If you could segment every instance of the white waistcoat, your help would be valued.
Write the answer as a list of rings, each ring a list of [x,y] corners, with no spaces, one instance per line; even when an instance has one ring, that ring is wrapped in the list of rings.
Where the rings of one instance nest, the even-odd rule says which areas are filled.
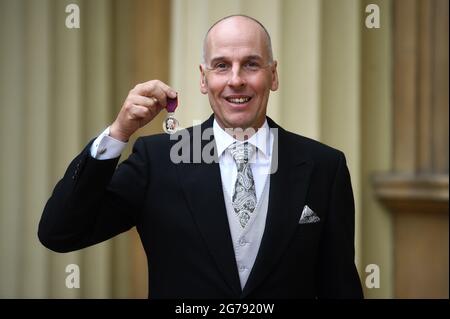
[[[261,242],[265,227],[268,205],[270,182],[270,176],[268,176],[262,192],[261,198],[259,199],[248,223],[244,229],[240,225],[238,218],[232,206],[231,197],[224,188],[224,196],[228,219],[235,255],[236,263],[240,279],[241,287],[243,290],[254,264]]]

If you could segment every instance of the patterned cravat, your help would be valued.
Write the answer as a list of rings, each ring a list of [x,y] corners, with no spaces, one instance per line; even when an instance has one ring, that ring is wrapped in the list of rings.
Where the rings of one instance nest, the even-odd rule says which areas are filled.
[[[254,150],[254,146],[247,143],[239,143],[234,142],[229,148],[232,156],[237,166],[237,176],[234,191],[232,198],[232,204],[235,212],[239,220],[241,227],[245,228],[255,208],[257,201],[254,180],[249,161]]]

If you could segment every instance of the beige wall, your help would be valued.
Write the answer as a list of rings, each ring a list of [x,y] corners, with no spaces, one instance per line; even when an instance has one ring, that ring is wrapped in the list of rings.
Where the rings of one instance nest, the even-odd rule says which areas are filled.
[[[392,55],[390,42],[392,33],[391,0],[231,0],[172,0],[169,13],[159,13],[160,6],[153,7],[140,0],[130,2],[118,0],[75,1],[51,0],[0,0],[0,130],[0,142],[3,148],[0,171],[0,297],[56,297],[61,298],[84,297],[146,297],[145,286],[138,286],[136,282],[145,283],[145,275],[134,272],[145,271],[134,258],[141,247],[130,245],[128,235],[79,252],[61,255],[50,252],[37,243],[36,228],[43,206],[56,182],[64,171],[68,163],[87,141],[111,122],[128,91],[138,81],[167,75],[167,82],[179,91],[180,103],[177,115],[184,127],[203,120],[211,113],[206,97],[200,94],[198,65],[201,59],[201,47],[204,34],[211,23],[223,16],[236,13],[248,14],[260,20],[272,34],[275,59],[279,61],[280,89],[272,95],[269,104],[269,116],[291,131],[319,140],[345,151],[352,178],[356,205],[356,260],[364,285],[366,264],[378,264],[381,271],[381,288],[364,291],[369,298],[389,298],[393,296],[393,274],[392,229],[390,216],[375,200],[369,184],[374,171],[388,170],[391,161]],[[167,57],[158,55],[158,46],[152,45],[155,31],[150,22],[138,24],[136,7],[156,12],[168,21],[168,28],[160,31],[169,46]],[[69,263],[78,263],[82,271],[82,290],[70,290],[64,287],[65,267]],[[81,30],[69,30],[64,27],[65,13],[64,8],[67,3],[80,3],[81,15]],[[364,27],[365,7],[369,3],[377,3],[381,9],[381,29],[368,30]],[[152,126],[140,131],[144,134],[159,132],[161,127]],[[146,59],[168,66],[159,68],[145,63]],[[136,36],[139,27],[139,36],[146,38],[141,47]]]
[[[359,19],[360,2],[352,0],[335,1],[323,0],[321,20],[322,25],[321,38],[321,60],[320,115],[320,140],[325,143],[341,150],[345,153],[351,177],[355,201],[356,221],[355,239],[356,243],[356,260],[361,274],[360,221],[361,212],[360,199],[361,190],[360,185],[360,149],[361,145],[360,134],[360,69],[361,65],[360,56],[360,33],[361,25]]]
[[[0,297],[55,298],[90,297],[104,298],[128,296],[129,282],[121,280],[128,271],[127,260],[126,235],[77,253],[57,254],[46,250],[37,240],[37,225],[44,205],[57,180],[62,176],[69,161],[80,151],[87,141],[100,132],[113,118],[111,103],[117,103],[116,93],[122,99],[125,92],[123,87],[128,60],[126,55],[116,55],[126,42],[119,28],[112,30],[114,23],[124,23],[126,12],[119,18],[115,13],[124,5],[119,1],[98,0],[94,1],[16,0],[1,0],[0,5],[0,37],[1,41],[0,80],[0,142],[5,148],[1,155],[0,244]],[[65,6],[70,3],[78,3],[81,11],[81,29],[68,30],[65,26]],[[66,289],[65,284],[65,266],[72,263],[79,264],[81,275],[81,289]],[[126,83],[127,90],[131,83]]]
[[[389,170],[392,159],[392,78],[392,4],[391,0],[376,1],[380,7],[381,15],[381,28],[376,30],[363,28],[361,34],[361,118],[361,202],[362,218],[361,233],[362,249],[361,255],[365,265],[378,264],[381,273],[379,289],[365,289],[366,296],[370,298],[392,298],[394,289],[393,266],[393,238],[392,215],[376,200],[372,185],[374,173]],[[364,0],[363,7],[374,1]]]

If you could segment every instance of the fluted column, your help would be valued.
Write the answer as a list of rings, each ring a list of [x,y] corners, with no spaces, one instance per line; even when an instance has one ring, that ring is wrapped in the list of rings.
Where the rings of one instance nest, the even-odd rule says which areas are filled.
[[[355,233],[356,243],[356,253],[357,263],[360,264],[360,255],[361,233],[360,229],[361,207],[360,171],[361,167],[361,141],[360,118],[361,111],[360,98],[360,30],[361,26],[360,15],[361,5],[359,1],[353,0],[334,1],[324,0],[322,4],[321,54],[320,91],[320,140],[343,151],[346,155],[348,165],[350,173],[355,201],[356,215],[356,229]]]
[[[127,244],[126,236],[82,251],[65,254],[51,252],[40,244],[37,237],[38,222],[45,204],[53,188],[75,155],[80,152],[86,143],[111,123],[118,109],[118,100],[123,100],[131,85],[129,53],[134,49],[126,44],[130,34],[127,17],[130,12],[117,12],[126,6],[117,0],[84,1],[40,0],[1,0],[0,5],[0,40],[2,44],[0,59],[0,113],[0,141],[2,145],[0,191],[0,297],[19,298],[81,298],[85,297],[104,298],[115,296],[128,297],[130,280],[126,281],[128,269],[130,248]],[[80,289],[70,289],[66,285],[66,268],[67,264],[77,264],[80,268]],[[65,22],[68,14],[65,10],[68,4],[78,4],[80,11],[80,29],[68,29]]]

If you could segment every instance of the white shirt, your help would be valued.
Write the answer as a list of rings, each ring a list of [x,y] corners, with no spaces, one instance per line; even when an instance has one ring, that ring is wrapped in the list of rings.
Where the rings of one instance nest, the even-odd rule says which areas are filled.
[[[257,201],[260,197],[270,169],[271,157],[273,141],[273,137],[270,133],[267,121],[265,121],[262,127],[250,138],[246,141],[256,147],[256,151],[249,160],[254,179]],[[235,162],[227,148],[235,142],[236,140],[221,128],[214,119],[213,127],[214,137],[217,147],[217,153],[219,158],[219,162],[223,186],[228,194],[233,194],[237,173],[237,168]]]
[[[107,127],[96,139],[92,145],[90,151],[92,157],[99,160],[105,160],[114,158],[119,157],[126,146],[127,142],[123,142],[113,138],[113,137],[109,136],[110,131],[110,127]]]
[[[257,206],[254,211],[258,213],[257,219],[253,215],[244,230],[240,225],[238,219],[231,205],[232,197],[237,174],[237,168],[235,162],[227,148],[235,142],[235,139],[221,128],[214,119],[213,126],[214,138],[216,143],[224,195],[226,203],[228,220],[242,289],[245,285],[252,269],[261,243],[262,236],[264,231],[267,212],[268,198],[270,182],[270,168],[272,156],[274,137],[270,130],[266,119],[263,125],[247,142],[255,146],[255,152],[249,160],[254,179],[257,202]],[[90,149],[91,156],[97,159],[104,160],[118,157],[127,144],[117,140],[109,136],[109,127],[97,137]],[[263,207],[258,204],[264,203]],[[265,198],[260,198],[264,194]]]

